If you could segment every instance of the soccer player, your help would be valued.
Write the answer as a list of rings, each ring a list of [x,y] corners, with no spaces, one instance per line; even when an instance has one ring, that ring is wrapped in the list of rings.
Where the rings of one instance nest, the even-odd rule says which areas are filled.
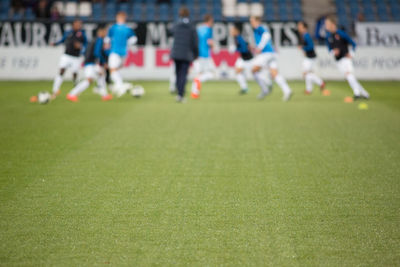
[[[59,74],[55,78],[53,84],[52,95],[52,99],[55,99],[60,92],[60,88],[63,82],[63,76],[67,68],[71,69],[73,73],[73,80],[75,84],[77,80],[77,73],[80,67],[81,63],[80,55],[86,45],[87,41],[85,33],[82,29],[82,22],[79,20],[75,20],[72,25],[72,30],[64,33],[63,38],[59,41],[50,45],[55,46],[65,43],[65,53],[61,56],[59,64]]]
[[[241,89],[239,92],[241,94],[246,94],[248,91],[248,85],[246,80],[245,71],[247,70],[251,71],[253,55],[250,49],[249,45],[240,34],[239,28],[234,24],[230,29],[230,35],[234,38],[235,46],[232,50],[236,50],[239,53],[240,57],[236,60],[235,64],[235,68],[236,78],[239,85]],[[268,86],[272,86],[270,81],[265,81],[265,84],[268,84]],[[262,79],[267,76],[260,76],[261,80]]]
[[[111,81],[112,80],[114,84],[114,90],[117,96],[119,97],[126,93],[126,91],[130,88],[130,84],[124,84],[122,77],[119,71],[123,64],[123,60],[127,53],[127,46],[132,46],[136,44],[137,38],[134,31],[126,25],[127,16],[125,12],[121,11],[116,14],[116,23],[109,30],[108,35],[105,39],[105,41],[110,47],[110,53],[108,61],[108,66],[110,70]]]
[[[357,44],[349,37],[347,33],[337,28],[336,18],[332,17],[327,17],[325,21],[325,26],[327,33],[326,40],[329,52],[335,57],[339,71],[344,74],[349,84],[353,91],[354,95],[354,100],[361,99],[359,98],[369,99],[369,94],[357,80],[354,74],[354,69],[352,60],[352,54],[355,50]],[[349,52],[349,48],[351,44],[353,52]]]
[[[271,35],[268,30],[261,25],[261,17],[256,16],[252,16],[250,19],[250,23],[252,27],[254,32],[254,36],[256,44],[255,52],[256,56],[253,60],[253,66],[252,71],[255,78],[257,82],[260,86],[262,88],[262,92],[259,96],[259,98],[263,98],[270,93],[269,92],[267,85],[265,85],[261,77],[263,68],[267,68],[269,71],[272,79],[279,85],[283,92],[283,101],[289,101],[292,95],[292,90],[291,90],[283,76],[279,74],[278,67],[275,50],[272,43]]]
[[[194,61],[194,68],[196,75],[193,81],[192,86],[192,91],[191,98],[195,99],[199,98],[200,94],[201,87],[204,82],[213,78],[215,72],[215,68],[213,60],[211,56],[211,50],[213,46],[213,40],[212,27],[214,23],[214,18],[208,14],[204,16],[204,20],[203,24],[199,26],[197,30],[199,45],[199,58]]]
[[[88,46],[85,52],[84,69],[85,79],[79,83],[68,93],[66,97],[68,101],[74,102],[78,102],[78,97],[82,92],[86,90],[93,81],[96,80],[98,88],[97,91],[101,96],[103,101],[107,101],[112,99],[112,95],[107,93],[104,64],[106,63],[105,58],[104,43],[104,39],[107,32],[105,27],[99,27],[97,31],[97,36]]]
[[[315,61],[316,55],[313,41],[308,31],[308,26],[305,22],[301,21],[297,25],[298,30],[300,37],[300,44],[301,44],[300,48],[303,50],[305,57],[302,64],[303,70],[303,74],[305,78],[306,87],[305,94],[310,95],[313,89],[313,84],[317,84],[320,88],[322,93],[325,89],[325,82],[318,76],[314,73],[313,69]]]

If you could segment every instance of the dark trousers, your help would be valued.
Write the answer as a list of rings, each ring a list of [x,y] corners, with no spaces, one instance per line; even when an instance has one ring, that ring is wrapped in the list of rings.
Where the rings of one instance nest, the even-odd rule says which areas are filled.
[[[190,62],[188,61],[179,60],[175,60],[176,80],[176,86],[178,91],[178,95],[182,97],[185,95],[185,86],[187,81],[187,77],[190,64]]]

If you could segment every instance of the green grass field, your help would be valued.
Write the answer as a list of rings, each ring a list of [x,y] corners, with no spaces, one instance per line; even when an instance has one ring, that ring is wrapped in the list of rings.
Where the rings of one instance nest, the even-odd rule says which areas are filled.
[[[321,96],[317,90],[312,96],[303,96],[303,82],[291,82],[295,94],[291,102],[283,104],[278,87],[266,101],[256,101],[258,91],[254,83],[249,95],[239,96],[234,82],[212,82],[204,85],[201,100],[178,105],[168,91],[166,82],[142,82],[148,92],[142,100],[128,96],[105,103],[89,90],[82,95],[78,104],[65,101],[65,95],[72,83],[64,83],[61,97],[48,105],[30,104],[29,97],[41,90],[51,88],[51,82],[0,82],[0,265],[60,265],[64,266],[103,265],[238,266],[242,265],[299,266],[400,266],[400,84],[392,82],[364,82],[373,99],[368,102],[369,110],[358,110],[358,103],[346,104],[342,99],[352,93],[345,82],[331,82],[328,87],[333,92],[330,97]]]

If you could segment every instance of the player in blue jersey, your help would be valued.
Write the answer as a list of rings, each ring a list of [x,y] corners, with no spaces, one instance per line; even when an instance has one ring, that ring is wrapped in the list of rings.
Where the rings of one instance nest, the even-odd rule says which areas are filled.
[[[195,77],[193,81],[192,88],[192,92],[191,97],[195,99],[199,98],[201,89],[202,83],[213,78],[215,74],[215,66],[213,60],[211,56],[211,52],[213,45],[213,38],[212,27],[214,23],[214,18],[210,15],[205,15],[204,22],[197,29],[199,45],[199,57],[194,61],[194,65]]]
[[[329,91],[325,89],[325,82],[318,76],[314,72],[314,68],[315,60],[317,56],[314,47],[314,43],[308,31],[308,26],[305,22],[301,21],[297,23],[297,27],[300,37],[300,46],[305,56],[302,65],[303,69],[303,73],[305,80],[306,86],[305,95],[311,95],[313,88],[313,84],[317,84],[320,88],[321,92],[325,95],[329,95]]]
[[[108,66],[110,70],[111,79],[114,83],[113,90],[116,94],[119,97],[126,93],[127,90],[131,88],[131,85],[123,82],[123,80],[119,70],[123,65],[124,58],[127,54],[127,50],[128,46],[132,46],[137,43],[137,38],[134,31],[126,25],[127,16],[125,12],[119,11],[116,16],[116,23],[110,28],[107,36],[105,41],[109,45],[110,51],[108,62]]]
[[[72,89],[67,95],[67,99],[72,102],[78,102],[78,96],[87,89],[94,80],[97,80],[98,91],[101,96],[103,101],[107,101],[112,99],[112,95],[108,94],[106,86],[104,64],[106,63],[105,59],[104,40],[107,32],[105,27],[102,26],[97,29],[97,36],[88,46],[85,52],[84,68],[85,78]]]
[[[278,69],[278,65],[275,50],[273,46],[270,32],[265,27],[261,25],[261,17],[255,16],[250,17],[250,23],[253,29],[254,33],[254,38],[256,43],[256,47],[254,51],[256,55],[253,62],[253,66],[252,71],[255,78],[257,82],[263,90],[259,96],[260,100],[270,93],[268,89],[262,80],[261,76],[263,68],[268,68],[271,78],[279,85],[283,92],[283,100],[286,101],[290,100],[292,94],[292,90],[291,90],[283,76],[279,74]]]
[[[61,40],[55,43],[49,45],[56,46],[65,43],[65,53],[61,56],[59,64],[59,74],[55,78],[53,84],[52,95],[52,99],[56,98],[56,96],[60,94],[60,88],[63,82],[63,77],[66,70],[70,68],[73,73],[73,80],[75,84],[77,80],[77,74],[81,65],[81,60],[80,56],[86,45],[87,41],[85,33],[82,29],[82,22],[79,20],[75,20],[72,25],[72,30],[65,32]]]
[[[239,94],[246,94],[248,91],[248,86],[245,73],[246,71],[251,72],[253,65],[253,54],[250,47],[248,42],[241,36],[239,28],[235,25],[233,25],[230,30],[230,34],[234,39],[235,45],[229,50],[239,52],[239,57],[235,63],[235,72],[237,81],[240,87]],[[271,85],[271,81],[267,79],[268,75],[264,74],[259,76],[263,83],[269,92]]]
[[[347,33],[337,28],[336,18],[332,17],[328,17],[325,21],[325,27],[327,31],[326,39],[329,52],[335,57],[339,71],[344,74],[349,84],[353,91],[354,95],[354,100],[361,99],[359,98],[369,99],[369,94],[357,80],[354,74],[354,69],[352,59],[352,55],[354,52],[356,47],[356,43],[349,37]],[[352,51],[349,50],[349,46],[352,46]]]

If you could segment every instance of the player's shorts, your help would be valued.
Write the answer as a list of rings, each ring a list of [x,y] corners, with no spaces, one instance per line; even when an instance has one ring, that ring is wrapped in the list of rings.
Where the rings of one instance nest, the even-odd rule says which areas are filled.
[[[345,57],[344,57],[337,61],[337,66],[339,70],[342,74],[353,73],[354,71],[353,63],[351,58]]]
[[[242,60],[244,59],[240,57],[236,60],[235,64],[235,68],[240,69],[251,69],[253,65],[253,59],[247,60]]]
[[[59,66],[60,69],[71,69],[72,72],[78,72],[80,68],[81,64],[81,58],[65,54],[63,54],[60,59]]]
[[[102,67],[98,65],[94,64],[89,64],[91,65],[85,65],[84,70],[85,78],[90,79],[97,79],[102,73]]]
[[[313,71],[314,66],[315,62],[315,59],[313,58],[304,58],[302,64],[303,73],[304,72],[309,72]]]
[[[196,73],[210,72],[214,72],[215,70],[215,65],[213,60],[210,56],[210,58],[202,58],[200,57],[194,61],[193,66]]]
[[[257,55],[253,60],[253,66],[257,66],[265,68],[274,69],[278,69],[278,65],[276,55],[275,53],[264,53]]]
[[[108,67],[111,69],[116,69],[122,67],[123,61],[123,57],[115,53],[111,53],[109,56],[108,61]]]

